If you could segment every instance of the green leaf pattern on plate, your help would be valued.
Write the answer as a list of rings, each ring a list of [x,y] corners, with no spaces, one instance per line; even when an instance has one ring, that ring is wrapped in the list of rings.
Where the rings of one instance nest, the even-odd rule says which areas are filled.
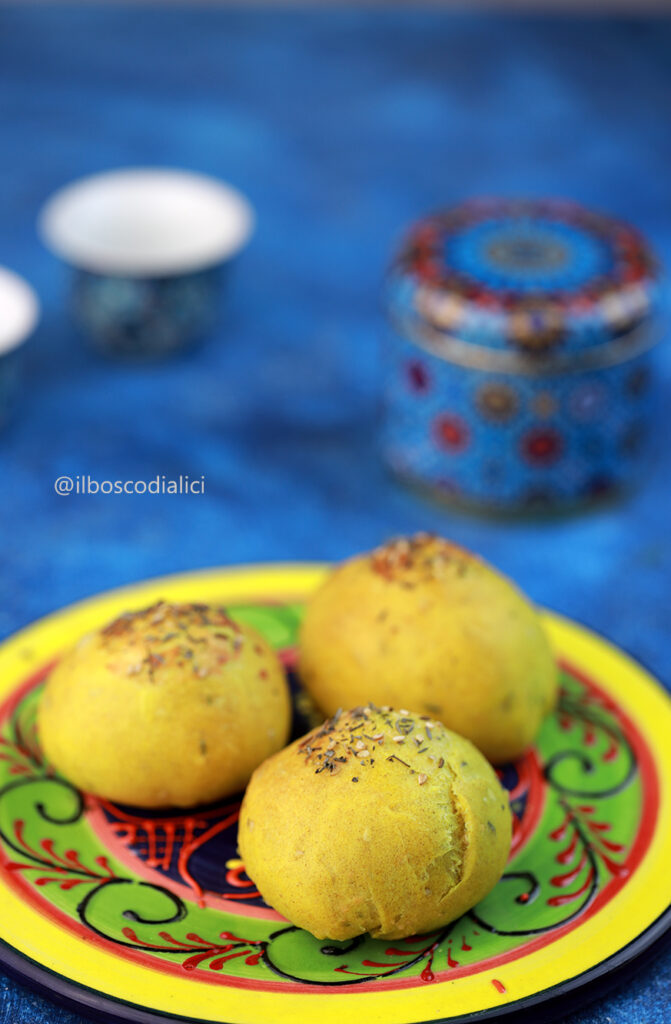
[[[318,986],[350,986],[386,979],[431,981],[440,973],[482,968],[486,961],[569,927],[627,879],[628,859],[642,820],[644,795],[628,725],[610,699],[582,679],[563,670],[560,706],[545,722],[533,757],[503,773],[513,777],[512,805],[522,817],[517,824],[516,851],[500,884],[470,913],[435,934],[394,941],[372,940],[368,935],[348,942],[323,942],[290,925],[241,912],[233,913],[186,898],[158,875],[154,883],[117,860],[90,825],[86,798],[42,763],[34,725],[40,685],[26,694],[7,721],[0,723],[0,839],[6,869],[34,905],[111,944],[122,955],[129,949],[150,965],[159,961],[210,980],[243,979]],[[260,630],[278,650],[295,646],[302,607],[295,603],[231,605],[232,615]]]

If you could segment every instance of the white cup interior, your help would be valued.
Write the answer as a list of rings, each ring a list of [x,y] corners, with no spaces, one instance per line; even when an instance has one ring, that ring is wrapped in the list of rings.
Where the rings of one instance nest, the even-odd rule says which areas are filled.
[[[21,277],[6,268],[0,267],[0,357],[19,346],[28,338],[36,324],[39,314],[39,304],[34,291]]]
[[[154,276],[176,274],[204,269],[227,260],[245,244],[253,228],[253,212],[249,203],[237,190],[213,178],[186,171],[147,168],[114,171],[85,178],[61,189],[42,208],[38,227],[47,246],[72,265],[93,272],[134,276]]]

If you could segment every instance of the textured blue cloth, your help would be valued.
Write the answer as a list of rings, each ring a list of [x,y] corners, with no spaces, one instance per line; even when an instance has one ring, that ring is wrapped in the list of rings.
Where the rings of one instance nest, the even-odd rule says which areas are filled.
[[[380,277],[400,228],[417,214],[472,193],[561,194],[633,220],[671,266],[671,217],[668,204],[671,22],[642,19],[612,20],[460,16],[437,10],[305,10],[60,6],[0,6],[0,259],[32,280],[44,301],[44,320],[28,351],[25,388],[15,424],[1,437],[0,636],[87,594],[149,576],[210,565],[268,560],[339,558],[399,531],[436,529],[477,550],[514,577],[535,599],[607,634],[670,683],[669,619],[671,437],[668,408],[655,441],[655,463],[644,487],[625,501],[580,517],[547,522],[505,523],[468,519],[421,502],[385,476],[376,451]],[[258,210],[258,232],[235,270],[219,331],[203,348],[159,366],[131,367],[104,362],[80,344],[64,310],[65,273],[39,245],[34,229],[35,210],[53,189],[76,176],[114,166],[157,163],[185,166],[227,178],[247,193]],[[660,1024],[671,1019],[670,956],[666,954],[617,993],[571,1018],[576,1024]],[[52,481],[61,474],[128,479],[181,474],[207,477],[204,497],[56,496]],[[11,1024],[74,1024],[77,1019],[6,981],[0,984],[0,1019]],[[666,393],[671,385],[670,346],[659,355]]]

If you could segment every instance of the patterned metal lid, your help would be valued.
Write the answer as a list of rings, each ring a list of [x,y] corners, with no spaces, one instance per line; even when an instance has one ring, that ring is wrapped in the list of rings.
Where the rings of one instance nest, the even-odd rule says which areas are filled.
[[[647,319],[657,304],[658,276],[657,263],[641,235],[626,224],[563,200],[474,199],[422,220],[412,227],[391,270],[389,300],[393,314],[465,343],[536,357],[564,353],[566,357],[628,336]]]

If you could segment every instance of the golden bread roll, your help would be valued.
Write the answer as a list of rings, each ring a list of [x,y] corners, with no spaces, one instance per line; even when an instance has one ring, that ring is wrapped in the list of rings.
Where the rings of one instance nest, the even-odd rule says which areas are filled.
[[[379,704],[407,705],[433,716],[474,743],[495,764],[518,758],[532,743],[544,717],[555,704],[558,671],[537,611],[508,579],[468,551],[438,537],[420,533],[412,538],[394,540],[369,554],[357,556],[337,567],[307,603],[299,640],[299,677],[324,714],[369,701]]]
[[[47,758],[75,786],[104,798],[143,807],[188,806],[215,800],[242,790],[256,766],[286,743],[290,726],[290,699],[284,671],[271,647],[255,629],[233,622],[223,608],[196,604],[171,604],[160,602],[138,612],[123,614],[104,628],[85,636],[56,666],[47,682],[38,711],[39,736]]]
[[[238,838],[241,859],[266,902],[289,920],[320,938],[343,940],[367,932],[377,938],[396,939],[437,929],[461,915],[487,894],[497,882],[506,864],[511,842],[511,815],[508,798],[490,765],[472,744],[427,716],[369,706],[340,714],[264,762],[253,774],[241,807]]]

